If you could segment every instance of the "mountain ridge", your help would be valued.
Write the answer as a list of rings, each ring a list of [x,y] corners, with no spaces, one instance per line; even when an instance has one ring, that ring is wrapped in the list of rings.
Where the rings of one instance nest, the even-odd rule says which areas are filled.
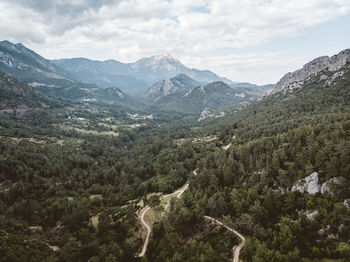
[[[321,72],[321,71],[326,70],[333,72],[338,70],[345,65],[350,63],[350,49],[345,49],[336,54],[330,57],[328,56],[323,56],[316,58],[305,64],[302,68],[297,70],[293,72],[290,72],[284,75],[277,83],[271,93],[272,94],[277,92],[284,91],[292,89],[301,87],[306,79]]]
[[[202,85],[195,87],[184,93],[178,94],[179,95],[171,94],[162,97],[155,102],[155,106],[163,110],[168,111],[183,112],[191,114],[200,114],[204,109],[213,110],[221,108],[227,106],[236,105],[240,103],[247,102],[253,99],[257,98],[257,96],[251,95],[245,92],[245,89],[239,88],[233,88],[225,83],[221,81],[216,81],[206,85]]]

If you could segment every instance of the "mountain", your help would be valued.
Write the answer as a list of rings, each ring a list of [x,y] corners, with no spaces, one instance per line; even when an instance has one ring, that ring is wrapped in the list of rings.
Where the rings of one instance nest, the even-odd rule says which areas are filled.
[[[13,110],[17,110],[22,109],[22,111],[26,111],[32,108],[41,108],[48,107],[52,102],[45,97],[39,93],[32,87],[21,82],[17,79],[10,75],[6,73],[0,72],[0,107],[1,113],[6,112],[12,112]]]
[[[192,69],[185,66],[178,60],[174,58],[171,55],[167,54],[165,55],[159,55],[140,59],[133,63],[123,63],[114,60],[100,61],[96,61],[80,58],[65,59],[53,60],[52,62],[70,72],[78,80],[88,83],[93,83],[104,87],[115,86],[127,93],[135,95],[141,95],[150,86],[156,82],[165,79],[169,79],[179,74],[185,74],[190,77],[203,84],[215,81],[222,81],[232,85],[233,82],[228,79],[220,77],[211,71]]]
[[[77,81],[71,74],[60,67],[19,43],[18,44],[14,44],[8,41],[2,41],[0,44],[0,71],[8,73],[38,90],[45,95],[73,99],[78,99],[90,97],[92,92],[98,87],[93,84],[88,84]]]
[[[174,58],[169,54],[159,55],[141,59],[130,65],[133,71],[142,76],[142,78],[153,83],[156,81],[163,79],[168,79],[175,76],[179,74],[185,74],[190,77],[200,82],[204,83],[208,83],[216,81],[221,81],[225,82],[229,84],[234,83],[230,80],[225,78],[220,77],[214,73],[208,70],[202,70],[192,69],[185,66],[178,60]]]
[[[241,88],[233,88],[221,81],[217,81],[203,86],[199,86],[189,91],[180,97],[176,97],[172,96],[170,100],[169,95],[163,97],[156,102],[155,106],[163,110],[167,110],[180,112],[192,114],[197,114],[201,113],[205,109],[216,109],[227,106],[249,101],[257,97],[255,97],[243,92]]]
[[[195,87],[202,85],[201,84],[201,83],[196,81],[184,74],[179,74],[174,77],[168,80],[161,80],[156,83],[149,88],[145,93],[145,97],[150,97],[156,100],[160,99],[162,97],[167,96],[167,95],[176,93],[179,94],[183,94]]]
[[[0,71],[7,72],[20,79],[27,82],[34,81],[44,81],[49,79],[62,80],[69,80],[68,73],[63,70],[59,67],[54,64],[50,61],[42,57],[33,51],[27,48],[20,43],[14,44],[8,41],[0,41]]]
[[[296,88],[303,86],[304,82],[314,75],[318,74],[322,71],[335,72],[344,66],[349,65],[350,61],[350,49],[346,49],[331,57],[325,56],[319,57],[306,64],[300,69],[293,72],[290,72],[283,76],[279,82],[275,86],[271,93],[275,93],[277,92],[290,90]]]

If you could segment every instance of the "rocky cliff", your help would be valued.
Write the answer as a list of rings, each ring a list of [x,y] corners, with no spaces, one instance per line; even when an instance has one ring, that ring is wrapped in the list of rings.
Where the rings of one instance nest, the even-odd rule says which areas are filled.
[[[324,70],[327,70],[333,72],[338,70],[345,66],[350,64],[350,49],[346,49],[331,57],[325,56],[319,57],[304,65],[303,68],[293,72],[290,72],[283,76],[279,82],[275,86],[271,93],[275,93],[277,92],[290,90],[296,88],[298,88],[302,86],[305,80],[307,80],[310,76],[315,75],[319,73]]]

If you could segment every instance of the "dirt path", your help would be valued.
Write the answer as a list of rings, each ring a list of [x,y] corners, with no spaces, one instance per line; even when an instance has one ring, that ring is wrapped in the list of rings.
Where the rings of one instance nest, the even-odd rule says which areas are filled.
[[[244,236],[240,234],[240,233],[233,229],[223,224],[223,223],[216,219],[209,216],[204,216],[204,218],[209,220],[224,227],[236,235],[242,240],[240,244],[236,247],[237,246],[233,247],[234,253],[234,255],[233,262],[239,262],[239,257],[240,251],[244,245],[245,241],[245,240]]]
[[[180,198],[183,193],[188,189],[189,184],[187,182],[184,186],[177,190],[172,193],[164,195],[162,195],[161,194],[160,199],[163,200],[167,198],[171,197],[175,195],[177,195],[177,198]]]
[[[150,206],[146,206],[141,213],[140,219],[143,226],[146,227],[147,231],[146,239],[145,240],[142,250],[139,254],[138,256],[142,258],[145,254],[146,253],[150,235],[151,231],[151,228],[144,219],[145,214],[150,210]],[[162,195],[160,196],[160,200],[163,200],[170,197],[176,196],[178,199],[181,198],[182,194],[188,189],[189,185],[189,183],[186,183],[184,186],[170,194]]]
[[[151,231],[151,229],[149,225],[148,225],[144,219],[145,214],[149,211],[150,207],[148,206],[142,211],[141,216],[141,223],[146,227],[147,231],[146,239],[145,240],[141,253],[139,253],[139,257],[143,257],[145,255],[147,248]]]

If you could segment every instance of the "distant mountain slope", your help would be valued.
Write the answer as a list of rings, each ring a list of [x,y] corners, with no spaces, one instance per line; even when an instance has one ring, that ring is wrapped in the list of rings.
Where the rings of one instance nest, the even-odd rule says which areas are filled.
[[[325,56],[319,57],[313,60],[306,64],[300,69],[293,72],[290,72],[283,76],[279,82],[275,86],[271,93],[277,93],[275,92],[285,91],[301,87],[308,78],[319,73],[324,70],[329,70],[327,71],[333,72],[338,70],[344,66],[350,63],[350,49],[346,49],[331,57]]]
[[[119,105],[119,106],[136,108],[140,109],[144,107],[144,105],[142,101],[126,94],[121,90],[118,88],[114,87],[110,87],[108,88],[99,88],[95,90],[94,91],[92,95],[92,97],[93,97],[100,102],[104,102],[110,104]]]
[[[78,99],[90,97],[94,89],[99,88],[93,84],[86,84],[73,79],[73,78],[68,72],[46,59],[21,44],[14,44],[8,41],[2,41],[0,44],[0,70],[4,72],[9,73],[20,80],[26,83],[48,96],[52,96],[73,99]]]
[[[204,86],[200,86],[192,89],[180,97],[174,97],[173,95],[169,95],[165,96],[161,99],[156,102],[156,107],[165,110],[175,111],[187,113],[192,114],[198,114],[202,112],[205,108],[216,109],[230,105],[238,104],[244,102],[249,101],[257,97],[243,92],[241,88],[236,89],[231,87],[223,82],[219,81],[218,82],[214,82]]]
[[[179,74],[184,74],[202,83],[209,83],[215,81],[223,81],[229,84],[234,83],[228,79],[220,77],[211,71],[192,69],[185,66],[178,60],[167,54],[165,54],[141,59],[133,63],[122,63],[114,60],[100,61],[95,61],[87,59],[77,58],[53,60],[55,64],[60,66],[71,73],[78,80],[88,83],[93,83],[104,87],[115,86],[127,93],[137,95],[141,95],[151,85],[158,81],[165,79],[169,79]]]
[[[128,93],[133,94],[140,94],[140,90],[144,90],[148,83],[144,79],[133,76],[133,71],[130,69],[129,64],[122,63],[115,60],[99,61],[90,60],[85,58],[73,58],[71,59],[65,59],[53,60],[52,62],[63,68],[71,73],[74,77],[76,79],[85,83],[93,83],[99,86],[104,87],[109,87],[114,86],[120,88],[124,91],[128,91]]]
[[[236,83],[229,85],[233,88],[237,88],[235,89],[241,88],[243,92],[244,92],[250,95],[260,97],[264,95],[268,92],[272,90],[274,87],[274,85],[272,84],[263,85],[261,86],[249,83]]]
[[[50,61],[42,57],[33,51],[27,48],[20,43],[14,44],[8,41],[2,41],[0,44],[0,71],[7,72],[20,79],[27,82],[34,81],[42,81],[50,79],[63,80],[69,80],[68,76],[69,74],[54,64]]]
[[[12,109],[23,108],[21,109],[27,108],[48,107],[48,104],[51,104],[52,102],[42,95],[38,93],[35,89],[17,80],[17,79],[6,73],[0,72],[0,110],[8,110]]]
[[[145,92],[145,96],[157,100],[167,95],[176,93],[180,94],[184,94],[185,93],[193,88],[201,85],[201,83],[196,81],[184,74],[180,74],[168,80],[161,80],[159,81],[153,85]]]
[[[162,55],[143,58],[133,63],[123,63],[115,60],[97,61],[81,58],[50,60],[44,58],[38,54],[19,43],[15,44],[8,41],[2,41],[0,44],[0,70],[9,73],[14,76],[27,83],[33,83],[46,84],[48,88],[53,86],[62,88],[92,88],[94,84],[103,87],[116,87],[129,94],[138,95],[142,95],[147,88],[156,82],[163,79],[169,79],[179,74],[184,74],[198,81],[202,84],[206,84],[215,81],[222,81],[229,84],[234,84],[229,79],[223,78],[208,70],[202,70],[192,69],[185,66],[178,60],[168,55]],[[49,94],[58,93],[52,90],[48,90]]]

